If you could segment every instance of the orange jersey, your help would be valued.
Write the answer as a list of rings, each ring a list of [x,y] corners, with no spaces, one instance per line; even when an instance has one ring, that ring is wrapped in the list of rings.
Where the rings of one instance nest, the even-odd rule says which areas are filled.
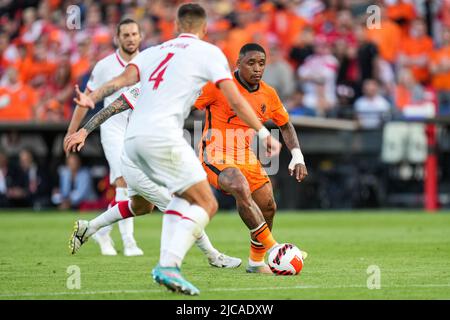
[[[223,161],[239,162],[251,160],[257,160],[251,151],[251,146],[255,131],[241,120],[237,116],[219,89],[213,83],[209,83],[203,87],[202,92],[194,105],[198,109],[202,110],[206,109],[206,117],[200,150],[200,158],[203,162],[203,152],[206,152],[210,157],[215,158],[208,160],[223,163]],[[262,81],[256,90],[248,90],[245,85],[237,77],[237,71],[234,74],[234,80],[240,92],[250,104],[260,120],[264,122],[271,120],[280,127],[289,121],[289,116],[274,88]]]

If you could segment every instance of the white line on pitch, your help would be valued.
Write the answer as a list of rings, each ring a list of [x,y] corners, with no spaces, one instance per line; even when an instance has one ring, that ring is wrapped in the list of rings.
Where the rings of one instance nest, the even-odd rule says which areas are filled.
[[[158,289],[149,289],[147,290],[120,290],[98,291],[80,291],[60,292],[38,293],[20,293],[0,294],[0,298],[15,297],[29,297],[50,296],[83,295],[113,294],[126,294],[149,293],[159,293],[162,291]],[[335,289],[358,288],[368,288],[363,285],[332,286],[323,286],[305,285],[303,286],[280,287],[240,288],[215,288],[202,290],[202,292],[229,292],[250,291],[283,290],[310,289]],[[410,288],[414,287],[427,288],[450,287],[450,284],[419,284],[415,285],[402,285],[382,286],[381,289],[398,288]]]

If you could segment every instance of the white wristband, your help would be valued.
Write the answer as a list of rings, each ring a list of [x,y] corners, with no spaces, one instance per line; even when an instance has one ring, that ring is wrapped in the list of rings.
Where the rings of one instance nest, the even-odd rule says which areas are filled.
[[[263,126],[257,133],[259,138],[262,140],[263,140],[269,136],[270,134],[269,130],[265,127]]]
[[[301,148],[295,148],[291,150],[292,158],[292,162],[294,162],[296,164],[300,163],[301,164],[305,165],[304,158],[304,157],[300,149]]]

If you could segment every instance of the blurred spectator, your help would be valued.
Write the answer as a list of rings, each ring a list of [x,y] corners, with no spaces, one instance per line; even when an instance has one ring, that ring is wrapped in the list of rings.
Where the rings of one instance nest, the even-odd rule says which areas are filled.
[[[68,59],[66,62],[62,61],[57,67],[55,72],[50,79],[45,90],[42,94],[36,111],[38,120],[50,122],[60,122],[69,119],[70,117],[73,89],[73,84],[71,74],[71,69]]]
[[[371,41],[376,44],[379,50],[381,57],[393,65],[396,62],[402,35],[401,30],[398,25],[387,17],[385,8],[382,5],[380,8],[381,18],[380,23],[380,27],[368,26],[367,31],[367,39]]]
[[[363,96],[357,99],[354,106],[356,117],[362,127],[371,129],[380,127],[381,124],[388,119],[390,112],[390,105],[388,101],[380,94],[379,86],[376,80],[370,79],[366,79],[363,84]]]
[[[34,119],[34,108],[38,101],[38,93],[31,87],[27,85],[19,79],[17,68],[11,66],[6,71],[0,87],[0,121],[30,121]]]
[[[299,66],[303,64],[306,58],[314,53],[314,38],[315,38],[313,29],[310,27],[305,27],[298,37],[297,41],[295,41],[289,52],[289,56],[296,70]]]
[[[8,188],[10,184],[9,174],[10,170],[9,169],[8,158],[6,154],[1,149],[0,152],[0,208],[9,206],[7,194],[8,194]]]
[[[351,46],[355,46],[356,41],[353,29],[355,24],[353,17],[350,10],[342,10],[337,13],[335,26],[329,30],[324,34],[329,42],[333,44],[339,41],[344,42]]]
[[[48,204],[48,180],[43,171],[38,165],[32,152],[28,149],[22,149],[19,154],[19,166],[10,173],[11,184],[9,188],[8,187],[7,197],[10,204],[17,207],[32,207],[39,208]]]
[[[434,51],[431,58],[430,63],[430,69],[432,76],[432,83],[434,87],[437,91],[439,110],[439,115],[450,115],[450,27],[443,30],[442,37],[442,47]]]
[[[70,154],[66,161],[66,165],[60,168],[59,173],[59,188],[55,189],[53,192],[52,200],[54,204],[58,205],[58,208],[62,210],[79,208],[84,202],[94,201],[96,199],[96,195],[93,186],[92,178],[88,168],[82,167],[80,157],[76,154]]]
[[[428,107],[431,100],[433,100],[433,96],[431,92],[424,87],[418,82],[417,82],[410,69],[404,68],[398,71],[398,84],[395,90],[395,104],[398,110],[403,114],[405,114],[407,110],[406,109],[410,107],[415,107],[419,106]],[[427,110],[424,110],[424,113],[427,113]]]
[[[285,106],[289,113],[289,114],[293,115],[304,116],[314,116],[316,115],[315,110],[305,107],[303,103],[303,94],[300,90],[296,90],[291,96],[286,103]]]
[[[323,37],[317,37],[314,49],[314,54],[308,57],[303,65],[298,68],[298,74],[302,83],[302,91],[304,92],[303,101],[303,106],[312,110],[316,115],[323,116],[327,115],[332,116],[334,115],[337,99],[335,86],[338,67],[339,67],[337,59],[332,55],[330,46]]]
[[[410,30],[409,35],[403,39],[402,39],[398,61],[400,67],[407,67],[411,69],[416,80],[423,84],[427,84],[429,80],[428,61],[433,49],[433,43],[431,38],[426,33],[426,27],[424,21],[420,19],[416,19],[412,24]]]
[[[400,27],[405,35],[407,34],[411,23],[417,16],[416,11],[414,5],[411,1],[399,0],[386,0],[387,8],[387,14],[388,18],[396,22]]]
[[[278,47],[274,46],[270,50],[270,55],[267,57],[268,59],[263,76],[263,80],[275,88],[280,98],[283,102],[294,92],[295,88],[295,74],[290,65],[284,58]]]

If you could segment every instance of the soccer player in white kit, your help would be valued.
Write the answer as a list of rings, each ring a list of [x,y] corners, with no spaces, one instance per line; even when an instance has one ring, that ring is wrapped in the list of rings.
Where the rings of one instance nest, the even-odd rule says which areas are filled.
[[[154,47],[145,50],[133,59],[122,74],[88,95],[83,94],[77,90],[76,102],[82,106],[91,107],[105,96],[141,81],[141,92],[135,109],[130,116],[125,138],[125,151],[129,159],[151,180],[166,187],[175,195],[170,202],[163,218],[163,228],[161,238],[162,255],[158,264],[152,271],[153,279],[171,290],[191,295],[199,294],[199,290],[181,275],[180,267],[187,252],[217,211],[218,205],[206,179],[206,175],[193,149],[183,137],[183,124],[200,90],[207,81],[214,82],[220,88],[240,119],[257,131],[265,146],[269,155],[275,155],[279,153],[281,145],[260,122],[248,102],[242,97],[233,81],[226,58],[219,48],[201,40],[206,33],[206,13],[199,4],[188,3],[180,6],[177,15],[176,25],[180,35],[176,38]]]
[[[89,80],[87,84],[87,93],[91,92],[97,89],[102,85],[122,73],[128,64],[139,52],[139,47],[142,39],[140,32],[139,26],[133,19],[124,19],[118,24],[116,37],[119,48],[113,53],[96,63]],[[123,148],[123,142],[128,121],[129,112],[124,112],[121,114],[115,115],[101,126],[100,130],[101,138],[101,142],[110,170],[110,183],[115,186],[115,200],[111,205],[123,201],[128,200],[127,185],[123,177],[120,166],[121,162],[121,152]],[[124,220],[118,222],[123,244],[125,256],[138,256],[143,255],[143,251],[137,246],[134,236],[134,223],[132,218]],[[112,225],[99,230],[93,237],[100,246],[103,255],[115,255],[117,254],[110,236]],[[75,132],[79,127],[88,110],[89,109],[77,106],[73,114],[67,133],[66,137]],[[104,108],[112,102],[127,88],[122,89],[104,98]],[[64,145],[66,153],[67,139],[65,139]]]

